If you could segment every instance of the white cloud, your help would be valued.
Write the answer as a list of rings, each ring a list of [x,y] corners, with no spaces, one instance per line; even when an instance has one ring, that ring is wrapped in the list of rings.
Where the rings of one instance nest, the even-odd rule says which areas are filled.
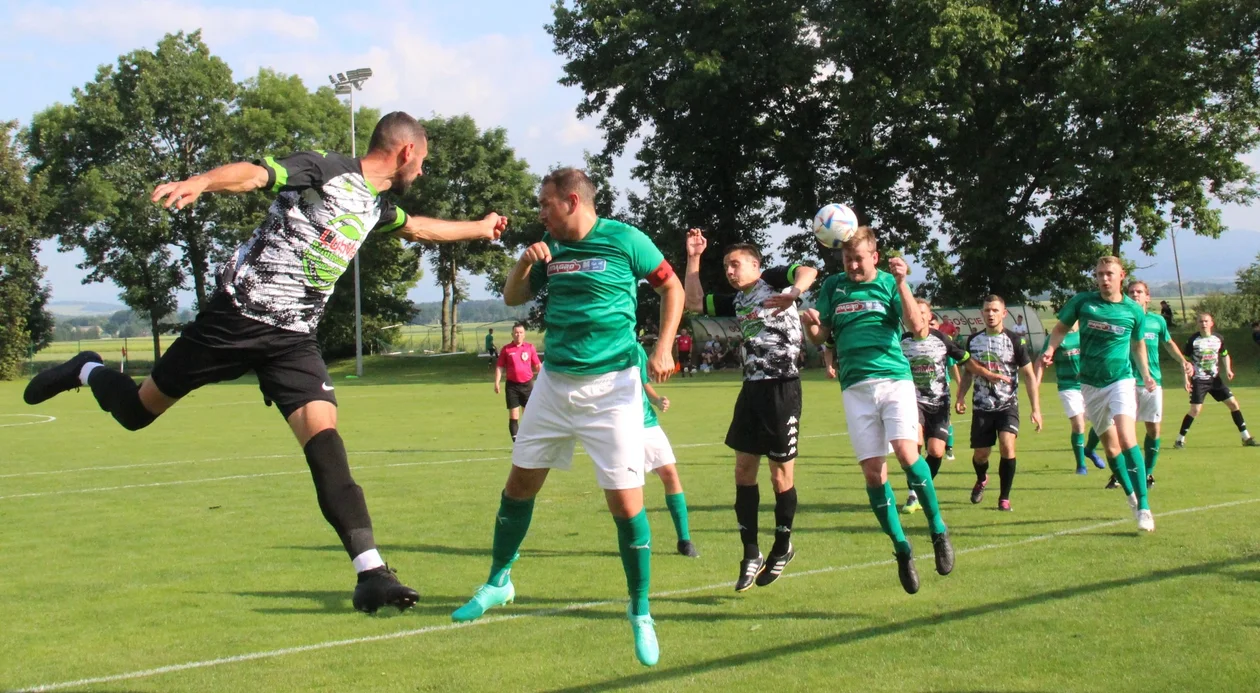
[[[600,134],[592,122],[579,120],[574,113],[570,113],[559,132],[558,138],[561,143],[568,145],[594,145],[600,143]]]
[[[151,43],[165,33],[202,29],[206,40],[221,45],[265,36],[292,39],[313,39],[319,37],[319,24],[313,17],[293,14],[282,10],[214,7],[163,0],[142,0],[135,2],[112,0],[87,0],[69,8],[42,6],[25,8],[15,15],[13,27],[23,34],[41,36],[67,43],[81,43],[87,40],[102,40],[121,45],[132,46],[138,43]]]

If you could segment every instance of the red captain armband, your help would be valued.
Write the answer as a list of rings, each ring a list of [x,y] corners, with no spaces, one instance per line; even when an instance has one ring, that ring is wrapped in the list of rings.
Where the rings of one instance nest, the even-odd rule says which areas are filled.
[[[645,278],[653,288],[658,288],[671,278],[676,275],[671,265],[664,259],[659,266]]]

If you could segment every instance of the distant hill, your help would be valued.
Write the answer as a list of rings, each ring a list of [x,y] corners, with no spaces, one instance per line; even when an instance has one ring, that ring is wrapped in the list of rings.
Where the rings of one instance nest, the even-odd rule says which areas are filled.
[[[127,310],[127,306],[113,303],[72,301],[50,301],[47,305],[48,310],[56,316],[63,317],[110,315],[123,310]]]

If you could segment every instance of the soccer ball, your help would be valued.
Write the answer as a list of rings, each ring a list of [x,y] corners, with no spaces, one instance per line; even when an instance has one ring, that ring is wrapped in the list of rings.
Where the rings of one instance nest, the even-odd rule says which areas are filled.
[[[833,203],[824,206],[816,214],[813,221],[813,232],[818,242],[825,247],[834,249],[839,247],[853,237],[859,225],[858,219],[854,211],[844,204]]]

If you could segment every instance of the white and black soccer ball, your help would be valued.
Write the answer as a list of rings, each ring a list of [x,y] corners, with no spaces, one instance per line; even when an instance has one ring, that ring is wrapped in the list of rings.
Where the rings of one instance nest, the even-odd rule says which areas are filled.
[[[838,248],[854,236],[859,226],[857,215],[848,205],[832,203],[824,206],[816,214],[813,221],[813,232],[818,242],[825,247],[833,249]]]

